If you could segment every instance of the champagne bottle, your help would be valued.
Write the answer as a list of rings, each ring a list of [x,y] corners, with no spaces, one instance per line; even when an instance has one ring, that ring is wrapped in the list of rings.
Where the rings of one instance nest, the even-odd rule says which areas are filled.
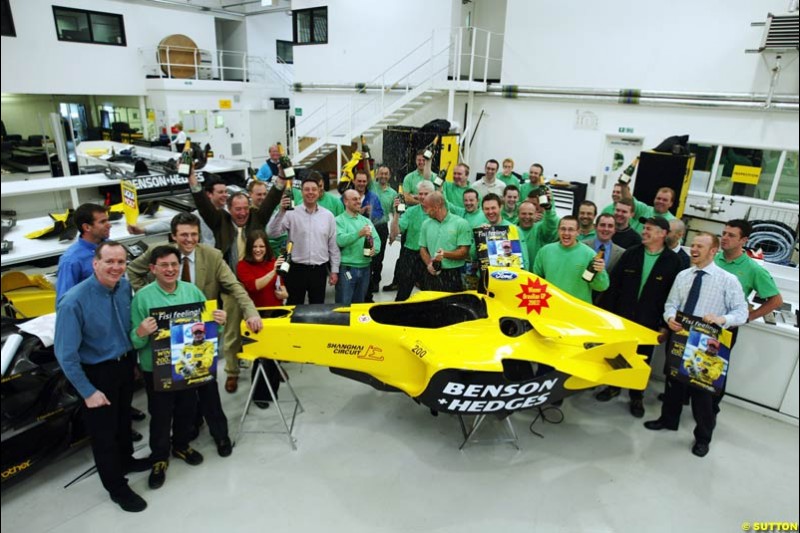
[[[582,275],[582,279],[590,283],[593,281],[597,273],[593,266],[594,261],[598,259],[603,260],[604,256],[605,248],[600,248],[596,255],[592,259],[587,266],[585,270]]]
[[[363,251],[363,255],[366,257],[371,257],[374,244],[373,239],[371,235],[364,236]]]
[[[434,259],[432,261],[432,266],[437,276],[440,272],[441,274],[442,266],[442,262],[438,260]]]
[[[544,183],[538,187],[538,196],[539,204],[541,208],[546,210],[550,210],[552,206],[550,200],[550,190],[548,186]]]
[[[183,151],[180,157],[178,168],[178,172],[179,176],[188,177],[190,173],[193,162],[193,157],[191,145],[190,141],[187,140],[184,147]]]
[[[293,180],[295,173],[292,167],[292,163],[288,156],[282,155],[279,160],[279,165],[283,169],[285,180]]]
[[[398,194],[397,199],[398,197],[399,202],[396,208],[397,213],[403,214],[406,210],[406,204],[404,196],[402,184],[398,188]]]
[[[434,139],[425,149],[423,153],[423,157],[427,160],[432,160],[433,156],[439,141],[439,136],[437,135]]]
[[[628,166],[618,178],[618,183],[628,185],[631,181],[634,173],[638,164],[639,159],[637,156]]]
[[[444,169],[439,171],[434,180],[434,186],[441,188],[446,180],[447,175],[448,175],[451,163],[448,163],[448,166]]]
[[[361,135],[361,148],[362,156],[364,160],[368,160],[371,159],[369,147],[367,146],[365,137]]]
[[[284,210],[293,210],[295,205],[294,202],[293,188],[293,184],[292,180],[287,178],[283,192],[283,196],[289,198],[290,202],[288,206]]]
[[[281,252],[284,257],[284,261],[278,269],[278,275],[282,277],[288,274],[291,268],[293,241],[287,241],[286,248]]]

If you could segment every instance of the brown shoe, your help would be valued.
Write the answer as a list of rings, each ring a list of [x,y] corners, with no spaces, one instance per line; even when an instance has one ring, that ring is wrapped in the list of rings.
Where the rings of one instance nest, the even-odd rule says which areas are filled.
[[[226,392],[231,393],[235,393],[238,388],[238,376],[232,375],[227,377],[225,384],[225,388]]]

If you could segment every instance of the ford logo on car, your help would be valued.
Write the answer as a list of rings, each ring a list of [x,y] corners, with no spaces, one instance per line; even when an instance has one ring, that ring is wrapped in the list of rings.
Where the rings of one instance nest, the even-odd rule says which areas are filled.
[[[505,270],[500,270],[492,273],[491,276],[495,279],[499,280],[508,281],[516,279],[518,276],[517,274],[511,271]]]

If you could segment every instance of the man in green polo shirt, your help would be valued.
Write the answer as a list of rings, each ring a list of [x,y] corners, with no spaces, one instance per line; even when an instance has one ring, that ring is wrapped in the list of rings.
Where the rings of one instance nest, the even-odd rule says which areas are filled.
[[[468,178],[470,169],[468,165],[461,163],[454,168],[453,175],[453,182],[447,181],[442,185],[442,191],[448,203],[454,207],[464,208],[463,196],[465,191],[469,189]]]
[[[527,253],[530,263],[534,262],[540,248],[545,245],[558,241],[558,217],[551,201],[550,209],[544,210],[539,207],[537,197],[525,199],[519,206],[519,220],[518,225],[523,243],[527,249]],[[537,222],[537,215],[540,211],[539,219]]]
[[[754,289],[759,297],[766,300],[760,307],[749,312],[748,322],[757,319],[780,307],[784,301],[772,277],[766,269],[751,258],[744,251],[744,247],[752,231],[752,226],[748,221],[741,219],[735,219],[727,222],[722,233],[720,250],[714,258],[715,264],[724,270],[736,276],[740,280],[746,300]]]
[[[443,195],[439,192],[434,192],[425,197],[423,205],[429,218],[423,222],[420,234],[420,258],[426,266],[422,286],[427,290],[450,292],[458,292],[463,290],[462,273],[473,239],[471,228],[466,220],[448,212]]]
[[[579,235],[578,239],[582,241],[592,240],[596,237],[595,224],[595,219],[597,215],[597,207],[595,203],[587,200],[580,203],[578,209],[579,231]]]
[[[345,212],[336,217],[336,238],[337,244],[341,251],[341,260],[338,280],[335,289],[335,303],[340,304],[363,303],[369,286],[370,270],[372,258],[381,246],[380,238],[374,226],[370,220],[361,214],[361,195],[354,189],[348,189],[342,195],[345,207]]]
[[[402,183],[405,201],[408,206],[412,206],[418,203],[416,196],[418,192],[418,185],[424,181],[428,181],[432,183],[431,172],[431,160],[425,158],[423,149],[417,152],[415,157],[416,169],[405,176]]]
[[[520,198],[518,185],[511,184],[506,186],[503,192],[503,204],[501,214],[502,218],[513,224],[517,224],[518,220],[518,205]]]
[[[640,234],[642,233],[643,227],[642,219],[647,219],[657,216],[664,217],[668,222],[676,218],[669,210],[674,204],[677,196],[675,191],[671,188],[667,187],[661,187],[657,192],[652,206],[638,200],[632,196],[629,186],[620,184],[615,184],[612,194],[615,203],[619,200],[616,198],[629,197],[632,199],[634,208],[632,217],[630,221],[630,225],[633,230]],[[604,208],[603,213],[614,214],[615,208],[615,204],[610,204]]]
[[[566,216],[561,219],[558,226],[559,242],[546,245],[541,248],[534,261],[533,273],[552,283],[561,290],[588,303],[592,304],[592,290],[605,291],[609,285],[609,277],[602,258],[597,258],[593,249],[577,241],[578,229],[578,219],[573,216]],[[591,282],[585,281],[582,276],[587,267],[591,263],[596,274]]]
[[[378,196],[383,212],[383,217],[373,222],[378,233],[381,243],[381,247],[372,258],[369,289],[364,302],[373,302],[373,294],[379,291],[386,248],[388,247],[388,238],[389,232],[388,225],[391,215],[394,211],[393,205],[398,193],[388,185],[391,178],[391,169],[386,165],[380,165],[376,170],[375,180],[371,180],[370,190]]]
[[[405,234],[405,240],[398,259],[395,269],[398,280],[398,287],[395,301],[406,301],[411,294],[415,285],[421,282],[425,266],[421,259],[419,251],[420,235],[422,224],[427,217],[422,204],[427,196],[434,192],[434,184],[429,181],[424,181],[418,184],[417,195],[417,205],[410,207],[400,216],[393,216],[390,233],[390,241],[394,240],[401,232]],[[395,200],[395,208],[399,201]]]
[[[528,173],[523,174],[524,182],[520,188],[520,198],[523,199],[528,198],[531,192],[538,190],[544,179],[543,174],[543,166],[537,162],[531,165]]]
[[[158,327],[155,318],[150,316],[151,309],[176,305],[205,302],[207,298],[196,285],[179,280],[180,272],[180,253],[176,247],[163,245],[155,247],[150,255],[150,271],[156,277],[154,281],[137,292],[131,303],[131,328],[130,337],[134,348],[138,350],[139,362],[144,378],[148,400],[148,409],[151,415],[150,432],[151,459],[153,464],[148,484],[151,489],[159,489],[164,483],[169,462],[170,444],[173,456],[182,459],[192,466],[203,463],[203,456],[189,446],[197,403],[197,392],[192,388],[176,391],[155,391],[151,337]],[[227,434],[217,446],[221,456],[231,455],[232,447]],[[226,313],[222,310],[214,310],[213,319],[222,326],[226,320]],[[201,386],[218,387],[215,380]]]

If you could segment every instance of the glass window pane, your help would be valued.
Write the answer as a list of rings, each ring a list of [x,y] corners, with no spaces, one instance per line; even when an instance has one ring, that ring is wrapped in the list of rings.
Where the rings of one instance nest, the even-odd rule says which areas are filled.
[[[297,43],[307,43],[311,42],[311,31],[310,27],[311,21],[311,11],[301,11],[296,13],[297,18],[296,22],[297,38]]]
[[[91,42],[91,37],[89,29],[89,23],[87,14],[82,12],[54,8],[54,12],[59,40],[85,42]]]
[[[784,202],[798,204],[798,199],[800,184],[798,177],[798,152],[787,152],[785,162],[780,177],[774,200],[777,202]]]
[[[124,32],[122,26],[122,18],[116,15],[91,14],[91,19],[93,38],[94,42],[98,43],[124,45]]]
[[[719,166],[714,185],[714,192],[718,194],[742,196],[764,200],[768,199],[781,151],[733,147],[723,147]],[[756,184],[741,183],[732,181],[732,175],[736,166],[748,166],[760,168],[760,175]]]
[[[314,22],[313,42],[323,43],[327,43],[327,8],[314,10],[313,24]]]
[[[690,152],[695,155],[695,162],[692,176],[690,184],[690,190],[704,192],[708,191],[708,186],[714,161],[718,147],[717,145],[699,144],[689,143]]]

